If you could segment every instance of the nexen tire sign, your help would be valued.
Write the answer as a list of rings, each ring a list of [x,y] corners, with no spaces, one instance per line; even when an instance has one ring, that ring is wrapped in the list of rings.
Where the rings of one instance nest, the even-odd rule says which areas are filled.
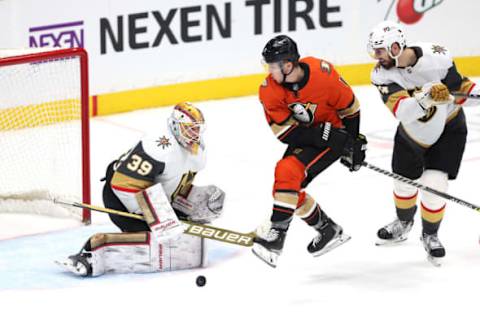
[[[84,46],[89,53],[92,94],[99,94],[154,86],[262,73],[261,51],[267,40],[278,34],[288,34],[297,41],[302,56],[312,55],[324,58],[337,65],[371,63],[365,48],[368,33],[373,26],[385,19],[397,20],[416,19],[421,15],[421,19],[412,24],[406,24],[406,31],[409,41],[432,41],[447,46],[456,56],[469,55],[480,55],[480,47],[468,37],[468,30],[480,29],[480,19],[451,12],[473,12],[480,9],[479,1],[404,0],[356,1],[336,0],[237,0],[223,1],[185,0],[169,1],[147,0],[138,1],[122,0],[89,0],[64,3],[53,0],[34,1],[30,0],[2,0],[0,4],[0,29],[4,31],[0,37],[0,47],[50,46],[57,47]],[[447,21],[449,25],[438,32],[432,32]]]
[[[162,39],[173,45],[182,43],[200,42],[206,40],[212,40],[215,31],[219,38],[232,38],[232,3],[227,2],[216,6],[211,4],[203,6],[192,6],[177,8],[172,8],[167,11],[153,11],[129,14],[125,16],[121,15],[111,19],[105,17],[100,19],[100,40],[101,54],[107,53],[107,44],[111,45],[112,49],[117,52],[124,51],[127,45],[130,49],[154,48],[162,45]],[[273,32],[296,31],[302,23],[310,30],[320,27],[329,28],[342,26],[342,21],[328,21],[328,14],[341,11],[339,6],[328,7],[327,0],[318,0],[319,5],[318,12],[314,10],[314,0],[302,0],[306,7],[301,9],[295,4],[299,1],[289,0],[288,20],[282,28],[282,8],[280,0],[276,0],[272,2],[263,0],[247,0],[244,7],[251,8],[249,21],[253,21],[253,35],[261,35],[264,29],[263,25],[264,15],[269,15],[266,10],[271,10],[273,14]],[[146,26],[149,19],[155,21],[153,36],[151,30]],[[242,32],[248,32],[248,29],[242,29]],[[144,34],[144,40],[139,38]],[[175,26],[179,26],[176,33]],[[265,32],[271,33],[272,29]]]

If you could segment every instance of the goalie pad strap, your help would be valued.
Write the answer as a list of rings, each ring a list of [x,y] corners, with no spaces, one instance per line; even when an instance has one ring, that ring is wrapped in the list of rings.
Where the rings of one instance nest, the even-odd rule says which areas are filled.
[[[148,232],[140,232],[138,233],[110,233],[106,234],[104,233],[96,234],[91,237],[89,241],[91,249],[95,250],[104,246],[121,245],[135,245],[150,244],[150,239],[149,241],[150,236]]]

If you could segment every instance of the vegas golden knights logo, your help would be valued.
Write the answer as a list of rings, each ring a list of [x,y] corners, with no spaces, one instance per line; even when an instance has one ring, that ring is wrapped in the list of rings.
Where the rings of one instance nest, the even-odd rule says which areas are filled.
[[[418,121],[425,123],[429,121],[435,114],[437,110],[438,109],[434,106],[435,107],[430,107],[427,111],[426,115],[418,119]]]

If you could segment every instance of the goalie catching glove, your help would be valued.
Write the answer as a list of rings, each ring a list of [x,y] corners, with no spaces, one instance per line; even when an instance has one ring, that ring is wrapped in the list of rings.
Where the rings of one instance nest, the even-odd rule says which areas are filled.
[[[178,211],[185,214],[187,220],[198,223],[208,223],[220,217],[223,208],[225,196],[225,192],[213,184],[206,186],[193,186],[187,197],[179,195],[175,196],[172,203],[173,208]]]

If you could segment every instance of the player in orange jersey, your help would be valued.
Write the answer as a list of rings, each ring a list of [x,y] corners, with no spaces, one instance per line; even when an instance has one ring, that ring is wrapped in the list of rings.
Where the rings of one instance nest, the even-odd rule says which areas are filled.
[[[274,268],[282,250],[288,228],[295,213],[319,233],[310,243],[307,249],[314,256],[321,255],[349,240],[349,236],[343,234],[342,228],[329,218],[312,197],[303,190],[320,173],[340,158],[342,163],[352,171],[358,170],[365,158],[366,138],[359,131],[360,116],[359,103],[348,84],[342,79],[329,62],[312,57],[300,58],[296,44],[289,36],[281,35],[269,40],[262,53],[265,62],[268,66],[269,75],[260,87],[259,94],[267,120],[276,137],[288,147],[283,157],[277,164],[275,170],[275,180],[273,192],[274,200],[273,210],[269,223],[258,228],[253,249],[254,254]]]

